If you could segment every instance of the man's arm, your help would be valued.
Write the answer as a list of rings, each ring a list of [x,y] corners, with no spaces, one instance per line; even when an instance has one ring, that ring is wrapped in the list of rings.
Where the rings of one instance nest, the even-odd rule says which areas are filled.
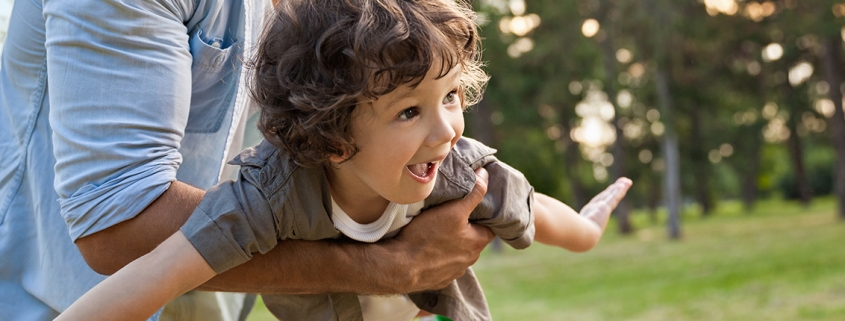
[[[257,255],[250,261],[215,277],[199,289],[206,290],[264,293],[306,293],[351,292],[377,294],[405,293],[442,287],[463,274],[465,269],[476,261],[480,253],[493,236],[489,229],[468,223],[469,214],[481,200],[486,190],[486,171],[481,171],[474,190],[464,199],[450,202],[426,211],[417,217],[394,239],[373,244],[327,241],[283,241],[267,254]],[[135,218],[80,239],[76,243],[88,263],[99,273],[111,274],[133,260],[147,253],[179,229],[202,199],[203,191],[175,181],[167,191]]]
[[[101,274],[110,275],[139,257],[151,251],[159,244],[178,230],[185,222],[202,199],[205,191],[175,180],[168,189],[144,210],[132,219],[120,223],[99,232],[77,239],[76,244],[89,266],[95,271]]]

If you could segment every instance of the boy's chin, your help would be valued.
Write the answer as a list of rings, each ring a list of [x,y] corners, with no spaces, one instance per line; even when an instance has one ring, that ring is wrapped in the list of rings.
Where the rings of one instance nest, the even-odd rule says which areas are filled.
[[[411,195],[406,194],[401,196],[394,199],[389,199],[391,202],[399,204],[412,204],[417,203],[426,199],[431,193],[434,185],[432,181],[430,184],[425,184],[427,185],[424,190],[421,190]]]
[[[421,201],[424,201],[428,196],[428,194],[423,197],[404,197],[400,199],[395,200],[391,200],[391,202],[404,205],[407,204],[412,204],[417,203]]]

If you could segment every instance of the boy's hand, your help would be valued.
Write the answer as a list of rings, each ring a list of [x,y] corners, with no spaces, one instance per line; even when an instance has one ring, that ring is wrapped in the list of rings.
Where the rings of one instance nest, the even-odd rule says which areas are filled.
[[[400,289],[399,293],[405,293],[442,288],[465,273],[466,268],[476,262],[481,252],[494,236],[488,228],[468,222],[469,215],[486,194],[487,184],[487,172],[483,168],[476,172],[476,186],[464,199],[451,201],[425,211],[416,217],[405,227],[395,239],[402,247],[395,255],[403,255],[408,264],[399,264],[406,266],[407,270],[396,272],[407,274],[399,278],[411,278],[405,289]]]
[[[610,215],[624,197],[633,183],[629,178],[622,177],[596,196],[579,211],[581,216],[594,222],[604,231]]]
[[[569,206],[555,199],[540,193],[535,193],[535,204],[534,208],[535,218],[534,224],[535,228],[535,240],[541,243],[560,247],[575,252],[585,252],[597,245],[603,234],[609,218],[612,212],[618,205],[625,195],[632,184],[631,179],[621,178],[595,197],[581,209],[580,213],[576,212]]]

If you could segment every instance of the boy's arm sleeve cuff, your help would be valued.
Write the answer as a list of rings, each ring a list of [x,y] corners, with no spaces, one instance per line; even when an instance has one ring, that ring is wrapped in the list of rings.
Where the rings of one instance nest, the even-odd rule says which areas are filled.
[[[499,237],[511,246],[517,249],[525,249],[533,243],[535,231],[534,222],[534,189],[520,172],[501,162],[495,161],[484,166],[489,175],[487,193],[469,218],[475,222],[487,226]]]
[[[248,253],[244,252],[231,237],[231,234],[226,233],[218,227],[214,220],[210,218],[206,212],[198,207],[181,229],[189,241],[218,275],[219,274],[236,266],[246,262],[252,257]]]
[[[249,172],[242,170],[240,180],[223,182],[209,189],[191,216],[181,229],[183,233],[213,269],[219,273],[246,262],[256,253],[267,253],[278,243],[279,235],[276,217],[262,191],[255,184]]]

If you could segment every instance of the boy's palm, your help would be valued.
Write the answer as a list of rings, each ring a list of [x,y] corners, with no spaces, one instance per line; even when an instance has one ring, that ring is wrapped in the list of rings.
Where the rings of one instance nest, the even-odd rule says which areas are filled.
[[[618,179],[616,182],[597,195],[587,204],[580,210],[580,215],[597,223],[603,230],[606,224],[608,218],[612,212],[618,205],[624,197],[631,186],[633,182],[629,179],[624,177]]]

